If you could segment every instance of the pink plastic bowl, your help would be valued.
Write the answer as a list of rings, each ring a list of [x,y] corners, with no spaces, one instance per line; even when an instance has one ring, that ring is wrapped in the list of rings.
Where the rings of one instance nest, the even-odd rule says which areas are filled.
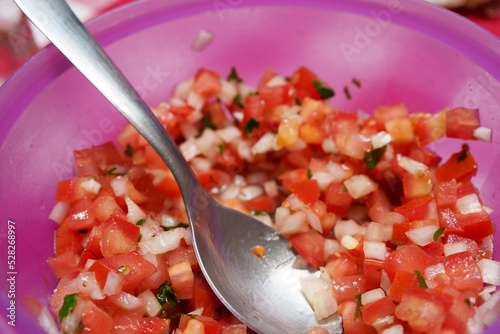
[[[331,84],[338,94],[332,101],[340,109],[372,112],[377,105],[406,103],[411,111],[436,111],[448,106],[479,107],[482,123],[495,131],[492,144],[476,142],[469,144],[481,168],[473,183],[480,189],[485,204],[496,208],[491,217],[499,227],[498,202],[500,178],[496,172],[500,162],[500,40],[456,14],[420,1],[379,0],[229,0],[183,1],[145,0],[132,3],[108,13],[89,23],[90,29],[149,104],[155,105],[170,95],[176,83],[193,75],[199,67],[218,70],[225,75],[233,64],[252,85],[267,66],[284,75],[290,74],[301,65],[306,65]],[[20,69],[0,90],[0,271],[7,273],[0,280],[0,333],[37,333],[42,332],[22,302],[26,296],[34,296],[43,304],[48,304],[56,282],[46,263],[46,258],[52,255],[55,224],[47,218],[53,206],[57,182],[73,176],[72,150],[113,140],[125,120],[69,63],[52,45],[41,51]],[[15,222],[15,269],[7,268],[7,220]],[[432,149],[447,157],[461,146],[461,140],[444,140],[431,145]],[[201,28],[214,34],[214,40],[202,51],[194,51],[192,45]],[[348,100],[341,92],[354,76],[362,82],[362,89],[351,88],[352,99]],[[15,300],[15,327],[7,325],[10,300]],[[15,299],[9,297],[11,286],[6,279],[15,275]],[[500,333],[499,322],[487,333]],[[494,244],[500,246],[499,237]]]

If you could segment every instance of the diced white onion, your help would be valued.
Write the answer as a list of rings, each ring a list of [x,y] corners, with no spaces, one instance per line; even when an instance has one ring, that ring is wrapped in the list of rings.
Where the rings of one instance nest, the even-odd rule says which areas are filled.
[[[433,200],[429,202],[428,207],[427,215],[427,219],[438,219],[437,209],[437,205],[435,199],[433,199]]]
[[[263,186],[265,191],[268,196],[273,197],[277,196],[279,193],[276,181],[274,180],[271,180],[264,182]]]
[[[312,265],[303,257],[299,254],[298,254],[295,259],[292,265],[293,270],[294,269],[301,270],[308,270],[310,269]]]
[[[41,328],[48,334],[56,334],[60,333],[57,325],[52,315],[47,308],[47,306],[43,306],[39,313],[37,317],[38,322]]]
[[[484,127],[479,127],[475,129],[473,134],[476,139],[486,142],[491,142],[491,135],[492,131],[490,128]]]
[[[393,140],[392,136],[388,133],[384,131],[381,131],[371,137],[373,149],[377,149],[382,147],[388,144]]]
[[[257,216],[252,216],[256,219],[260,221],[264,224],[270,227],[272,227],[273,222],[272,221],[271,217],[268,215],[259,215]]]
[[[204,308],[205,307],[201,307],[197,309],[188,313],[191,316],[201,316],[203,314]]]
[[[491,297],[478,307],[477,311],[477,315],[478,315],[482,323],[486,324],[488,326],[492,325],[496,321],[497,321],[500,314],[500,290],[498,290],[490,296]]]
[[[68,285],[72,291],[77,291],[75,292],[83,293],[89,296],[95,300],[101,300],[105,298],[102,291],[99,286],[95,277],[95,272],[81,272],[78,276],[68,283]]]
[[[193,48],[196,51],[200,51],[207,47],[214,37],[213,34],[203,29],[201,29],[198,34],[196,38],[194,43]]]
[[[234,184],[229,184],[226,189],[222,192],[220,196],[222,201],[229,201],[235,198],[237,198],[240,192],[240,187]]]
[[[127,205],[128,212],[127,213],[127,220],[132,223],[136,223],[138,221],[142,219],[146,219],[147,217],[146,213],[136,204],[127,196],[125,196],[125,201]]]
[[[189,246],[193,245],[192,244],[192,235],[190,227],[189,227],[185,229],[184,236],[183,236],[185,243]]]
[[[291,194],[286,200],[288,203],[291,210],[294,211],[300,210],[302,208],[306,206],[295,194]]]
[[[101,184],[92,178],[91,178],[87,180],[86,180],[81,183],[82,188],[84,188],[87,192],[97,194],[99,191],[101,187]]]
[[[444,255],[447,256],[458,253],[464,252],[468,250],[468,247],[466,243],[462,242],[458,242],[456,243],[448,243],[444,245]]]
[[[58,224],[60,224],[68,214],[69,212],[69,203],[60,201],[58,203],[57,201],[49,215],[49,218]]]
[[[331,161],[327,163],[325,167],[325,171],[329,173],[333,178],[332,181],[335,182],[342,182],[345,178],[345,171],[343,167],[338,163]]]
[[[233,126],[229,126],[222,129],[216,130],[216,134],[226,143],[232,142],[234,140],[240,137],[241,137],[242,133],[241,132],[237,127]]]
[[[237,94],[237,90],[236,86],[234,82],[230,82],[224,79],[220,79],[220,82],[222,87],[218,95],[222,103],[228,105],[232,104],[234,99]]]
[[[202,109],[202,108],[205,103],[205,98],[198,94],[193,91],[189,92],[186,102],[187,102],[187,105],[198,111]]]
[[[161,311],[162,307],[160,303],[158,301],[155,295],[148,289],[138,295],[138,299],[139,298],[143,301],[146,312],[148,316],[153,317],[155,316]]]
[[[337,312],[338,308],[337,303],[333,297],[331,286],[331,283],[328,283],[321,279],[312,276],[310,277],[305,277],[300,279],[300,283],[302,287],[302,290],[306,298],[314,310],[318,321],[323,319]]]
[[[500,285],[500,262],[493,260],[484,258],[477,262],[477,264],[481,272],[482,277],[484,283],[495,285]]]
[[[386,246],[384,242],[378,241],[364,241],[363,246],[363,251],[364,253],[366,258],[368,258],[380,260],[384,261],[386,259],[387,253]]]
[[[320,220],[313,211],[308,208],[305,207],[301,209],[307,216],[307,220],[310,226],[314,229],[320,233],[322,233],[323,232],[321,222]]]
[[[266,86],[269,87],[283,86],[288,84],[286,80],[281,76],[280,75],[276,75],[270,79],[267,83]]]
[[[235,111],[234,113],[233,111],[233,116],[235,119],[236,120],[241,123],[242,122],[243,122],[244,117],[244,113],[242,112]]]
[[[355,249],[359,244],[359,242],[354,238],[350,235],[346,235],[342,237],[341,241],[341,245],[347,249],[350,250]]]
[[[336,252],[340,250],[340,244],[337,240],[331,239],[325,239],[324,249],[325,257],[324,255],[325,261],[330,256]]]
[[[256,198],[260,196],[264,193],[264,191],[261,186],[254,185],[250,185],[244,187],[240,189],[240,193],[238,196],[239,199],[243,201],[248,201]]]
[[[493,208],[489,207],[490,206],[483,205],[483,209],[489,214],[490,214],[494,211]]]
[[[363,174],[355,175],[343,182],[349,193],[354,199],[358,199],[369,194],[377,189],[377,184],[374,182],[367,176]]]
[[[194,169],[199,172],[203,173],[210,172],[212,168],[212,162],[209,160],[205,158],[200,157],[196,157],[191,160],[191,164],[193,168]]]
[[[188,95],[188,94],[192,87],[194,82],[194,77],[191,78],[183,81],[178,84],[175,89],[174,96],[178,97],[182,99],[186,99]]]
[[[375,222],[370,222],[366,228],[365,237],[365,241],[386,241],[385,238],[386,237],[385,228],[386,226],[383,225]],[[392,235],[388,237],[390,238]]]
[[[179,145],[179,149],[182,154],[187,161],[189,161],[201,153],[201,152],[196,144],[196,139],[194,138],[190,138],[185,141],[181,144]]]
[[[184,138],[189,139],[197,136],[199,131],[194,124],[193,124],[189,122],[182,122],[179,126],[181,132],[184,137]]]
[[[341,240],[345,235],[355,235],[359,234],[363,231],[363,227],[362,227],[357,223],[353,220],[341,220],[336,223],[334,227],[334,233],[335,237],[337,240]]]
[[[186,92],[186,97],[184,98],[177,97],[175,96],[170,99],[169,104],[174,107],[181,107],[186,106],[186,104],[185,99],[187,98],[187,94]]]
[[[389,225],[391,225],[399,223],[403,223],[407,221],[408,221],[408,219],[402,215],[396,212],[389,212],[384,215],[384,222]]]
[[[380,285],[383,290],[387,293],[388,293],[392,284],[385,270],[382,270],[381,275],[381,281]]]
[[[238,83],[238,87],[239,93],[241,97],[241,101],[245,101],[246,98],[249,94],[250,93],[255,91],[256,89],[248,85],[243,82],[239,82],[241,83]]]
[[[311,179],[316,180],[317,180],[320,191],[325,191],[329,184],[335,180],[334,176],[327,172],[315,172],[311,178]]]
[[[251,150],[253,155],[266,153],[273,150],[278,150],[279,148],[277,144],[277,135],[276,135],[271,132],[269,132],[264,135],[252,146]]]
[[[428,167],[424,164],[422,163],[405,156],[401,156],[399,154],[397,158],[398,164],[399,166],[411,174],[415,176],[419,176],[422,172],[424,172],[428,171]]]
[[[426,281],[431,281],[437,276],[441,274],[444,274],[445,272],[444,264],[442,263],[438,263],[438,264],[430,266],[427,267],[424,272],[424,277]]]
[[[385,292],[381,288],[377,288],[377,289],[370,290],[361,294],[361,301],[362,305],[366,305],[370,303],[381,299],[385,297]]]
[[[333,154],[337,154],[339,151],[339,149],[337,145],[333,139],[331,138],[328,138],[324,139],[321,145],[324,152],[326,153]]]
[[[438,229],[439,227],[435,225],[427,225],[425,226],[419,227],[408,231],[405,233],[408,238],[416,244],[420,246],[424,246],[432,242],[433,241],[433,237],[435,233]]]
[[[126,292],[122,291],[119,293],[109,297],[108,298],[111,303],[122,309],[127,310],[136,310],[141,308],[145,306],[145,304],[144,300]]]
[[[276,216],[276,229],[278,233],[283,234],[292,234],[300,232],[305,232],[308,230],[307,221],[307,217],[305,213],[301,211],[289,215],[281,221]],[[285,210],[289,210],[286,207]]]
[[[115,178],[115,179],[111,181],[111,186],[114,192],[114,193],[117,197],[124,196],[127,192],[129,188],[128,184],[129,180],[128,176],[124,175],[126,176],[119,176]]]
[[[456,206],[457,209],[463,214],[467,214],[471,213],[480,212],[482,211],[482,206],[478,197],[477,194],[473,193],[464,196],[457,199]]]
[[[192,123],[194,123],[200,121],[203,117],[204,113],[200,110],[195,110],[189,114],[186,118],[186,121]]]
[[[150,238],[139,243],[139,246],[143,253],[149,252],[153,254],[161,254],[173,250],[179,246],[181,240],[184,236],[185,230],[184,228],[178,228],[162,232],[157,235]]]
[[[383,330],[381,333],[382,334],[404,334],[404,329],[402,325],[401,324],[397,324],[397,325],[392,326]]]
[[[320,279],[328,283],[331,283],[332,281],[332,279],[329,273],[326,269],[325,267],[320,267],[320,274],[319,279]]]
[[[394,324],[395,320],[395,317],[392,315],[387,315],[387,316],[376,319],[372,324],[376,331],[379,333],[384,329],[393,324]]]
[[[237,151],[239,156],[244,159],[249,161],[253,159],[253,155],[249,144],[248,142],[244,140],[240,140],[237,144]]]
[[[210,158],[213,154],[218,154],[214,148],[218,147],[222,142],[220,138],[216,134],[214,130],[208,128],[203,131],[200,137],[195,140],[196,145],[201,153],[205,155],[206,157]]]

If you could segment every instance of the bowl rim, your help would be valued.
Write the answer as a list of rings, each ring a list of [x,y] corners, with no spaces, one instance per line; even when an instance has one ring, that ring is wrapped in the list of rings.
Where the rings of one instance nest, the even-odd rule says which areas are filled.
[[[226,8],[271,7],[303,7],[342,11],[361,15],[387,8],[388,0],[209,0],[136,0],[100,15],[85,24],[100,43],[105,47],[135,32],[169,21],[206,12],[218,11],[216,4],[225,4]],[[395,15],[393,22],[411,29],[420,31],[457,50],[482,67],[496,79],[500,81],[500,38],[464,17],[449,10],[421,0],[389,0],[389,3],[402,4],[405,15]],[[18,69],[0,88],[0,149],[13,126],[23,111],[50,82],[72,66],[51,43],[38,52]],[[16,321],[24,333],[27,329],[34,333],[41,332],[40,328],[29,315],[17,312]],[[5,333],[16,333],[16,327],[9,326],[3,319],[0,323],[0,332]],[[500,322],[496,322],[486,333],[500,332]],[[1,307],[8,307],[8,301],[5,295],[1,293],[0,302]]]

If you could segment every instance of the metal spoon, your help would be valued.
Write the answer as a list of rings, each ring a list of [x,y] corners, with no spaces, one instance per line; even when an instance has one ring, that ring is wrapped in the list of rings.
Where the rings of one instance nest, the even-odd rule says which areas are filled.
[[[332,333],[342,333],[341,319],[336,314],[318,324],[313,311],[300,291],[299,277],[311,275],[308,271],[291,269],[291,265],[296,255],[289,249],[287,240],[265,225],[251,217],[220,205],[212,199],[195,176],[173,141],[146,104],[63,0],[14,0],[26,15],[47,37],[128,120],[147,140],[163,159],[173,173],[180,187],[191,226],[193,245],[201,268],[210,286],[228,309],[250,328],[259,333],[304,333],[315,326],[322,325]],[[265,247],[266,255],[261,259],[250,251],[257,245]]]

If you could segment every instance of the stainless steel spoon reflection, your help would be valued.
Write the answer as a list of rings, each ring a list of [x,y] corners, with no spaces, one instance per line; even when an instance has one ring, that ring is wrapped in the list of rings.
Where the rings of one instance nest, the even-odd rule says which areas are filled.
[[[14,0],[28,17],[47,37],[87,78],[139,131],[166,162],[179,184],[191,225],[194,248],[201,268],[211,287],[228,309],[250,328],[259,333],[303,333],[320,324],[331,333],[342,333],[342,325],[337,314],[319,323],[300,289],[299,277],[311,275],[308,271],[292,269],[291,265],[295,256],[288,246],[288,241],[273,230],[255,219],[231,209],[223,207],[213,200],[194,175],[173,141],[146,104],[63,0]],[[266,250],[266,254],[262,259],[250,252],[255,245],[262,245]]]

